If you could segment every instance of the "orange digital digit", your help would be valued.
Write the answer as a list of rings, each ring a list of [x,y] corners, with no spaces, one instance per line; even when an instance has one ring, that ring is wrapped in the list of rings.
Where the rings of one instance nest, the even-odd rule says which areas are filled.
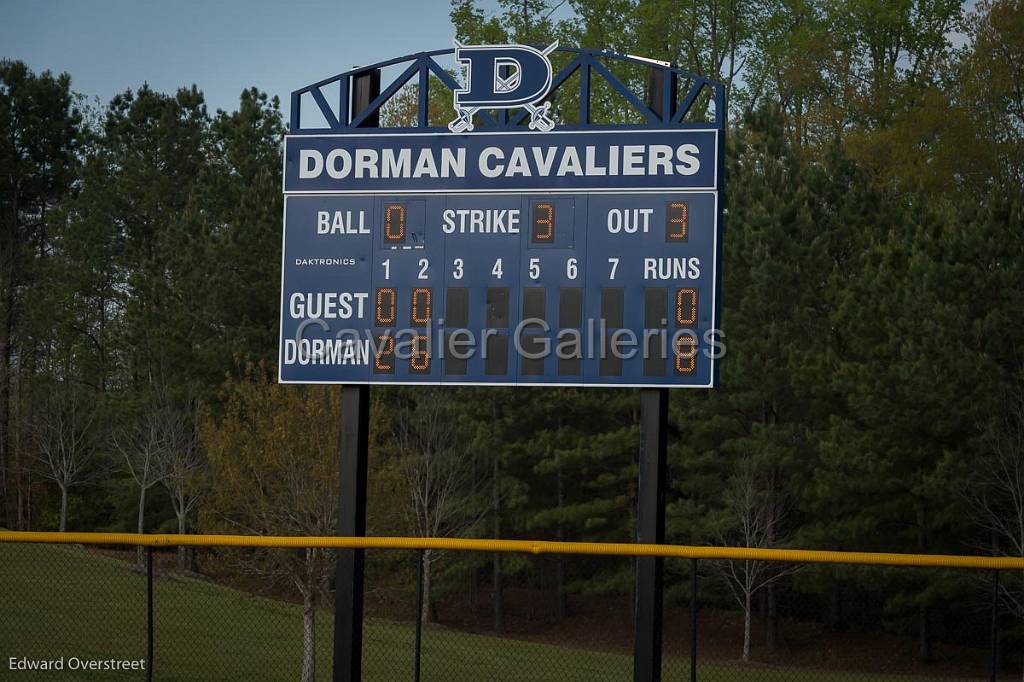
[[[429,325],[432,314],[432,288],[413,288],[411,296],[411,319],[413,325]]]
[[[431,359],[428,338],[426,335],[417,335],[414,339],[410,356],[410,372],[417,373],[429,373]]]
[[[686,242],[688,239],[688,204],[684,202],[669,202],[666,209],[666,242]]]
[[[683,334],[676,339],[674,345],[675,362],[674,362],[676,373],[684,375],[692,374],[696,368],[696,359],[698,346],[696,338],[687,334]]]
[[[375,373],[392,373],[394,370],[394,361],[395,341],[393,336],[389,335],[378,335],[375,351],[374,369]]]
[[[384,214],[384,238],[385,242],[390,244],[399,243],[404,243],[406,232],[406,208],[404,204],[394,203],[385,205]]]
[[[546,202],[539,202],[534,204],[532,214],[532,241],[536,243],[547,243],[553,241],[554,231],[554,207],[552,203]]]
[[[375,319],[378,326],[390,325],[394,323],[397,315],[396,306],[396,290],[391,287],[377,289],[375,301]]]
[[[692,326],[696,324],[697,320],[697,290],[694,288],[679,288],[676,294],[676,321],[679,326]]]

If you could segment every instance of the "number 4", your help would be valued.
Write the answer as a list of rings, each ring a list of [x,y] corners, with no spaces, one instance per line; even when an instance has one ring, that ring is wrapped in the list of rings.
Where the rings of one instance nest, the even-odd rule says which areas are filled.
[[[496,276],[499,279],[501,279],[503,274],[502,265],[502,258],[497,258],[492,269],[492,275]]]

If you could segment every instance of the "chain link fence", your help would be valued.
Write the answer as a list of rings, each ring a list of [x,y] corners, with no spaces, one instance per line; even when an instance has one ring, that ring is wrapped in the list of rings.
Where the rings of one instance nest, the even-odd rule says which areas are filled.
[[[205,547],[180,558],[173,548],[0,542],[0,679],[330,680],[333,645],[333,549],[312,556],[306,548]],[[998,574],[992,570],[666,558],[662,680],[743,681],[831,680],[864,682],[1019,679],[1019,653],[1012,637],[1012,615],[999,609]],[[362,671],[364,680],[627,680],[633,678],[633,556],[533,555],[402,549],[366,550]],[[282,565],[307,568],[289,578]],[[303,584],[319,586],[312,598],[305,597]]]

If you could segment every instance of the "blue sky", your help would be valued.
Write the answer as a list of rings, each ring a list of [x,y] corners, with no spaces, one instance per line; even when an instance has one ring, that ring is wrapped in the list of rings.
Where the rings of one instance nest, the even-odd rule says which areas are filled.
[[[114,94],[147,82],[156,90],[169,91],[195,82],[206,94],[210,110],[235,108],[240,91],[251,84],[280,97],[286,110],[288,92],[359,65],[423,50],[450,46],[454,31],[449,20],[449,0],[300,0],[271,2],[264,0],[0,0],[0,58],[22,59],[34,70],[69,71],[74,89],[105,104]],[[486,0],[480,4],[490,11],[497,11],[497,0]]]
[[[454,33],[449,18],[450,0],[149,0],[0,0],[0,58],[22,59],[34,70],[69,71],[74,89],[105,104],[115,94],[148,82],[152,88],[168,92],[195,83],[205,92],[211,113],[218,108],[235,109],[241,89],[252,85],[281,97],[286,115],[290,91],[354,67],[424,50],[449,47]],[[498,12],[498,0],[477,0],[488,13]],[[954,33],[948,36],[956,45],[962,45],[965,37]]]

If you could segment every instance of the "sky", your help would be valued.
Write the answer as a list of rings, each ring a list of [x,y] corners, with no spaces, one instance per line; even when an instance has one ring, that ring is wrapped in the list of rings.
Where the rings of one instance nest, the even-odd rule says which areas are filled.
[[[147,84],[164,93],[195,83],[205,93],[210,112],[236,109],[240,91],[252,85],[281,98],[282,108],[287,118],[290,92],[358,66],[417,52],[450,47],[454,32],[449,18],[450,0],[0,0],[0,58],[21,59],[34,71],[70,72],[74,90],[105,105],[115,94]],[[488,14],[498,13],[498,0],[477,0]],[[958,46],[965,41],[961,34],[947,36]],[[965,2],[967,10],[975,3]]]
[[[287,115],[289,92],[357,66],[416,52],[450,47],[454,32],[449,17],[450,0],[80,0],[0,0],[0,58],[23,60],[33,71],[70,72],[73,90],[107,103],[114,94],[148,83],[154,89],[167,92],[195,83],[206,95],[210,111],[236,109],[240,91],[252,85],[280,98]],[[488,12],[497,12],[497,0],[485,0],[479,4]]]

